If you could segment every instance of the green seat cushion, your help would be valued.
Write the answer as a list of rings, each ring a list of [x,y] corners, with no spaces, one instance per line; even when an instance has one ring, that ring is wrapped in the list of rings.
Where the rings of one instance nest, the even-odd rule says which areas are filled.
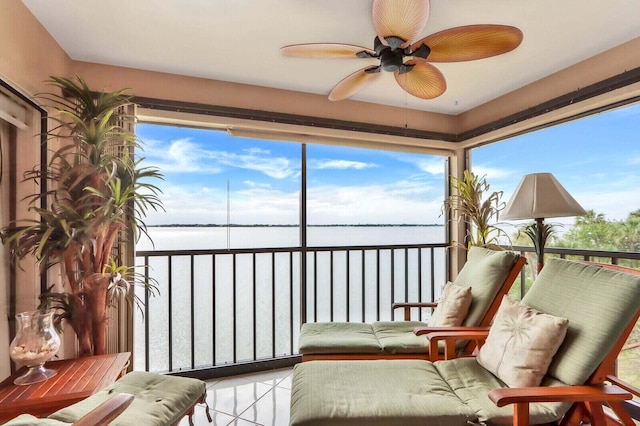
[[[202,380],[142,372],[131,372],[110,386],[86,399],[56,412],[49,416],[50,418],[67,422],[73,422],[116,394],[123,393],[133,394],[135,398],[131,405],[110,424],[114,426],[166,426],[174,423],[183,417],[190,408],[203,399],[206,393],[206,385]]]
[[[499,251],[473,246],[468,250],[467,260],[454,281],[456,285],[471,286],[472,302],[463,324],[465,326],[479,326],[486,313],[508,275],[513,265],[519,257],[518,253],[510,251]]]
[[[521,302],[540,311],[569,320],[567,334],[562,344],[555,355],[547,373],[565,383],[573,385],[585,383],[612,348],[626,327],[632,320],[640,305],[640,275],[633,275],[591,265],[559,259],[549,259],[539,276]]]
[[[45,418],[38,418],[28,414],[23,414],[3,424],[6,426],[67,426],[72,424],[70,423],[62,422],[57,420]]]
[[[428,351],[428,342],[425,336],[416,336],[412,330],[416,327],[425,327],[427,323],[416,321],[379,321],[372,323],[373,331],[384,352],[395,354],[402,354],[425,353]]]
[[[373,354],[380,353],[382,349],[373,331],[371,324],[338,322],[330,323],[305,323],[301,328],[299,340],[299,353],[304,355],[307,354],[331,354],[338,353]]]
[[[407,354],[428,353],[429,343],[425,335],[416,336],[413,331],[415,327],[426,327],[427,323],[416,321],[393,321],[383,322],[382,321],[372,323],[374,333],[385,353],[396,354]],[[468,341],[456,341],[455,346],[457,350],[463,350]],[[440,353],[444,353],[445,341],[438,341],[438,348]]]
[[[493,389],[507,387],[504,383],[485,369],[473,358],[459,358],[445,361],[438,361],[433,364],[441,377],[445,380],[457,396],[461,400],[473,411],[480,421],[490,424],[512,425],[513,406],[497,407],[488,397],[488,393]],[[542,424],[549,423],[558,419],[564,415],[572,403],[532,403],[530,407],[530,414],[531,424]],[[559,386],[564,384],[547,376],[543,381],[543,385],[550,386]]]
[[[298,364],[294,367],[291,398],[290,426],[311,426],[315,425],[348,426],[358,425],[377,426],[409,426],[413,425],[448,426],[467,426],[467,422],[476,418],[473,412],[455,396],[430,362],[417,360],[375,360],[371,361],[311,361]]]

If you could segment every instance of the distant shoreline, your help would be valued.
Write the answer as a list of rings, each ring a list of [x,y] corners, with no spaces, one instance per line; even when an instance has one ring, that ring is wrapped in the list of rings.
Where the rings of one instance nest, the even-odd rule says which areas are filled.
[[[147,225],[148,228],[168,228],[185,227],[189,228],[202,227],[232,227],[230,228],[239,227],[298,227],[301,225],[293,224],[252,224],[248,225],[240,224],[170,224],[166,225]],[[306,225],[309,227],[443,227],[443,224],[332,224],[324,225]]]

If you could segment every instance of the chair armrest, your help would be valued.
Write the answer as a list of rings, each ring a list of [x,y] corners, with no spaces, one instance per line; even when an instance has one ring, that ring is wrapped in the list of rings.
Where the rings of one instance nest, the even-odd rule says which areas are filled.
[[[73,423],[73,426],[100,426],[107,425],[113,421],[117,417],[134,401],[134,395],[126,393],[121,393],[116,395],[112,398],[102,403]]]
[[[612,375],[608,375],[605,379],[614,385],[640,398],[640,388],[634,386],[622,380],[617,377]]]
[[[592,385],[594,386],[584,385],[580,386],[546,386],[523,388],[511,388],[495,389],[489,392],[489,399],[499,407],[514,404],[514,413],[513,426],[529,426],[529,404],[545,402],[582,402],[589,406],[591,415],[595,418],[594,422],[605,424],[605,416],[602,403],[607,402],[614,409],[615,413],[625,416],[625,421],[631,419],[621,407],[620,401],[632,399],[632,395],[624,390],[616,386]]]
[[[393,310],[400,308],[404,308],[404,320],[409,322],[410,318],[410,312],[411,308],[435,308],[438,304],[435,302],[396,302],[391,305]]]
[[[429,343],[429,348],[430,360],[435,361],[438,357],[438,349],[439,341],[444,341],[445,348],[444,355],[444,359],[451,359],[456,358],[455,343],[461,340],[477,340],[479,348],[489,334],[489,327],[439,327],[440,331],[434,331],[435,327],[416,327],[413,332],[417,335],[425,335]]]
[[[608,401],[619,401],[632,399],[632,395],[628,392],[616,386],[608,385],[582,385],[578,386],[545,386],[521,388],[504,388],[491,390],[488,395],[490,400],[500,407],[512,404],[525,403],[560,402],[595,401],[601,402]]]
[[[437,332],[448,333],[450,332],[453,335],[462,332],[488,332],[491,327],[485,327],[455,326],[433,327],[428,327],[415,327],[413,330],[414,334],[418,335],[432,334]]]

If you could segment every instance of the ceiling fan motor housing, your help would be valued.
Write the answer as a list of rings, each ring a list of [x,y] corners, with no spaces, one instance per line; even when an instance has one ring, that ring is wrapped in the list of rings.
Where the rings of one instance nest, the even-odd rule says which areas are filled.
[[[405,56],[416,56],[421,58],[425,58],[429,55],[430,51],[429,47],[423,44],[414,52],[411,52],[410,47],[403,48],[399,47],[406,41],[398,37],[392,36],[385,38],[388,44],[388,45],[383,44],[378,37],[375,37],[374,42],[374,49],[380,60],[381,67],[384,71],[393,72],[400,70],[400,73],[404,73],[409,71],[414,67],[411,65],[405,65],[403,62]]]
[[[375,37],[374,42],[374,49],[380,60],[381,67],[384,71],[391,72],[398,70],[402,66],[405,53],[405,49],[398,47],[405,41],[397,37],[391,37],[385,38],[388,44],[388,45],[383,44],[378,37]]]

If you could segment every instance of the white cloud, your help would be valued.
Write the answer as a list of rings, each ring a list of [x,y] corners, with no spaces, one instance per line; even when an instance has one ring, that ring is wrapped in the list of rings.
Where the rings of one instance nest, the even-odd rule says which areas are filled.
[[[429,224],[443,222],[439,217],[442,204],[442,193],[436,193],[430,196],[430,189],[418,181],[400,181],[393,184],[361,186],[329,185],[310,188],[308,195],[308,222],[314,224],[347,224],[370,223],[387,223],[392,224],[415,223]]]
[[[444,176],[446,157],[432,156],[408,155],[403,155],[401,156],[397,156],[396,159],[413,165],[421,171],[434,176]]]
[[[367,168],[377,167],[377,165],[373,163],[368,163],[356,161],[342,160],[315,160],[311,161],[309,167],[313,169],[336,169],[340,170],[353,169],[359,170]]]
[[[522,176],[517,176],[517,172],[515,170],[487,167],[480,165],[474,165],[472,170],[475,175],[481,177],[486,175],[487,181],[491,186],[493,180],[495,180],[512,177],[517,177],[518,179]]]
[[[388,223],[393,224],[416,223],[424,224],[441,223],[442,191],[433,189],[420,180],[404,180],[382,185],[355,186],[329,185],[310,187],[308,194],[308,221],[313,224],[333,224]],[[149,225],[168,224],[224,224],[227,220],[227,197],[226,188],[171,185],[164,187],[164,193],[161,197],[167,212],[150,212],[146,221]],[[231,188],[230,197],[231,222],[242,224],[294,224],[299,222],[299,190],[283,191],[258,182],[246,181],[241,188]]]
[[[445,160],[442,158],[435,158],[431,159],[419,159],[416,163],[419,169],[425,172],[435,176],[439,176],[444,175],[445,168],[444,166]]]
[[[604,213],[607,220],[623,220],[627,218],[630,212],[640,208],[640,187],[635,186],[626,188],[628,189],[612,192],[576,192],[572,194],[575,198],[585,210],[593,210],[599,213]]]
[[[295,176],[299,173],[299,165],[297,159],[293,161],[285,157],[272,157],[270,151],[260,148],[249,148],[244,150],[239,154],[232,152],[206,149],[196,143],[190,138],[182,138],[171,141],[168,145],[155,141],[146,141],[149,149],[145,149],[146,156],[145,165],[158,167],[163,172],[208,174],[221,172],[225,166],[256,171],[273,178],[280,179]]]
[[[249,148],[242,150],[245,152],[251,155],[256,155],[260,154],[265,155],[269,155],[270,153],[270,151],[269,150],[257,147],[251,147],[253,148]]]

